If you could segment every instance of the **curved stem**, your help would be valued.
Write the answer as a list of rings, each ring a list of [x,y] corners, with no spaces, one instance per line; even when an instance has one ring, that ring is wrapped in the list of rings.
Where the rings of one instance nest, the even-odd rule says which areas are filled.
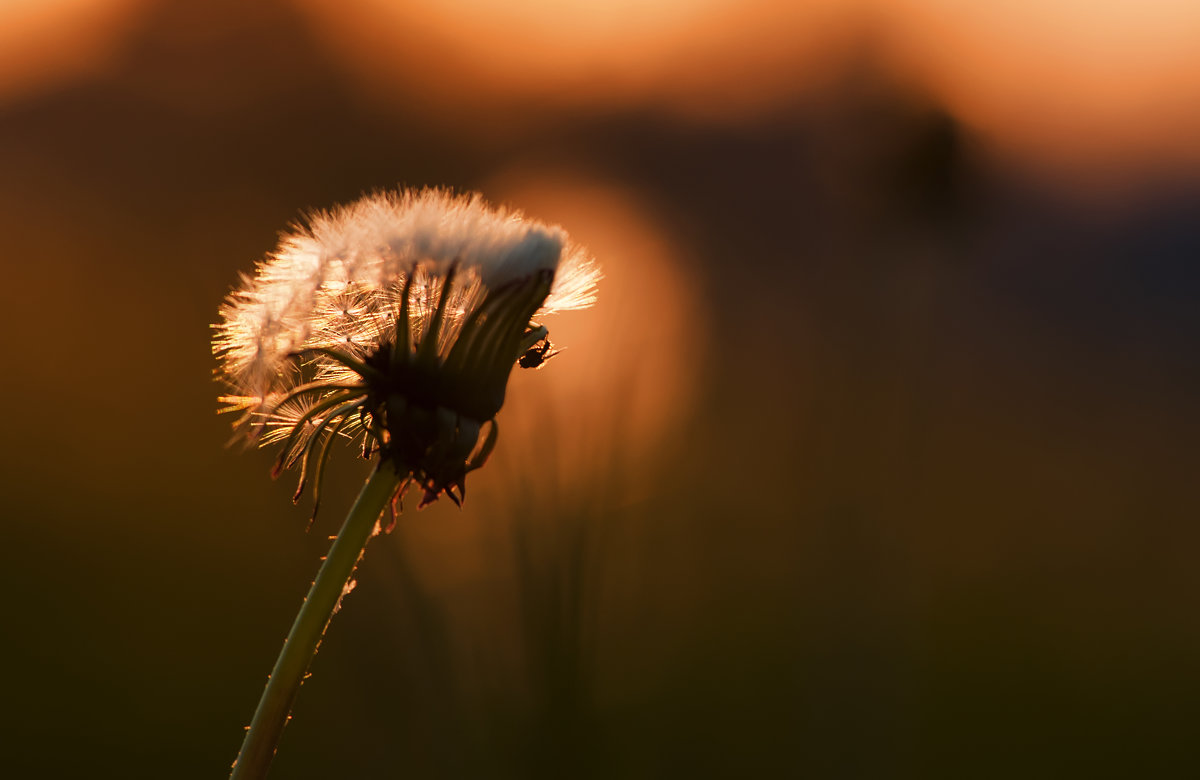
[[[387,462],[379,465],[364,486],[334,542],[295,620],[263,693],[230,776],[231,780],[255,780],[266,776],[297,693],[328,625],[341,600],[348,582],[375,527],[376,522],[398,487],[401,478]]]

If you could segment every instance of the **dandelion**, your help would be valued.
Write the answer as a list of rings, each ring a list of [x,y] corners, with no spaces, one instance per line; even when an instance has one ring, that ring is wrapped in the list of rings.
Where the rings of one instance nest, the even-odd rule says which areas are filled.
[[[563,231],[528,219],[517,212],[491,208],[478,196],[456,196],[442,189],[375,194],[332,212],[315,214],[288,235],[223,304],[213,343],[221,377],[232,390],[221,399],[240,433],[262,445],[280,448],[273,475],[293,466],[301,471],[295,499],[312,483],[316,514],[322,476],[334,441],[351,439],[376,466],[330,550],[271,675],[234,768],[233,778],[263,777],[311,658],[383,510],[416,485],[422,507],[444,494],[457,504],[465,497],[467,474],[483,465],[498,440],[497,418],[513,366],[537,367],[552,353],[547,328],[537,321],[554,312],[589,307],[595,300],[599,269],[583,249],[571,243]]]

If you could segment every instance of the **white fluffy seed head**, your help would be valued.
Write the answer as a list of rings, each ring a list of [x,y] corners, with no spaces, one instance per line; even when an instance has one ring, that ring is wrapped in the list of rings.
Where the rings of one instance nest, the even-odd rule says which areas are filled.
[[[280,244],[221,306],[213,347],[221,362],[221,373],[240,395],[262,398],[288,384],[297,352],[326,346],[359,355],[370,351],[395,328],[396,301],[409,275],[414,274],[408,329],[418,336],[432,314],[432,306],[422,306],[421,301],[436,301],[449,267],[456,263],[460,281],[447,309],[442,331],[447,342],[486,292],[548,270],[555,274],[551,291],[535,317],[593,305],[601,272],[585,250],[570,242],[564,230],[528,219],[518,211],[489,207],[479,194],[457,195],[442,189],[383,191],[327,212],[315,212],[281,239]]]

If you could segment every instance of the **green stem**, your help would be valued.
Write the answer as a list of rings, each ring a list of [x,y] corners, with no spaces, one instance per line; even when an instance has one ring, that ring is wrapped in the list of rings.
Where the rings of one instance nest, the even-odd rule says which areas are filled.
[[[400,479],[390,464],[381,463],[364,486],[328,553],[298,614],[272,671],[233,768],[230,780],[255,780],[266,776],[298,691],[328,625],[380,516],[394,494]]]

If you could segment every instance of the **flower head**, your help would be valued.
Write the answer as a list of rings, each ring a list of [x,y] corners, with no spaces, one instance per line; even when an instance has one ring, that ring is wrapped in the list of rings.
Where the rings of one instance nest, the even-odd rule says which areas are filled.
[[[276,473],[296,463],[303,467],[298,497],[311,476],[316,492],[331,441],[339,435],[361,437],[364,456],[378,455],[423,488],[422,506],[446,492],[457,504],[465,493],[465,474],[481,465],[496,442],[496,418],[513,364],[537,365],[549,354],[548,329],[532,320],[554,312],[587,307],[594,302],[599,269],[583,249],[571,243],[562,230],[527,219],[518,212],[488,207],[479,195],[457,196],[442,189],[378,193],[331,212],[318,212],[290,233],[223,304],[213,343],[221,377],[233,388],[225,409],[240,413],[236,425],[264,444],[282,443]]]

